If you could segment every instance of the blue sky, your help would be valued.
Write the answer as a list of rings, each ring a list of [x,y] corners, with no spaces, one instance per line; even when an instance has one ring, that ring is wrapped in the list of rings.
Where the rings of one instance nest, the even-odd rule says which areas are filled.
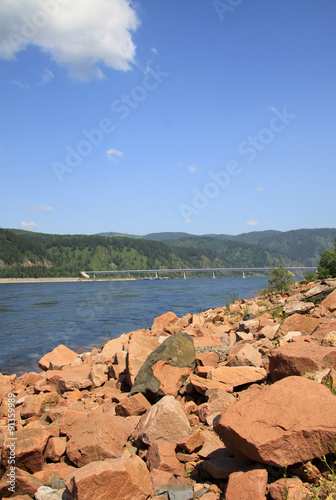
[[[236,234],[256,230],[274,229],[284,231],[301,228],[335,227],[336,153],[335,149],[336,83],[335,49],[336,45],[336,2],[331,0],[141,0],[131,3],[125,0],[2,0],[0,6],[0,99],[1,103],[0,150],[1,179],[0,226],[52,233],[89,234],[112,231],[134,234],[167,231],[183,231],[195,234],[218,233]]]

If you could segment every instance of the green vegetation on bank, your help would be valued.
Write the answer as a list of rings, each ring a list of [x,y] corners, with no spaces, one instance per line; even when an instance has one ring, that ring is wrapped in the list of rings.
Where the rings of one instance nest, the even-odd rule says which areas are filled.
[[[334,244],[334,250],[327,250],[322,253],[318,265],[318,275],[321,279],[332,278],[336,277],[336,241]]]
[[[265,251],[260,246],[232,241],[220,241],[214,238],[207,238],[185,239],[174,245],[146,239],[117,236],[93,235],[54,235],[15,230],[0,229],[0,277],[6,278],[45,277],[61,277],[79,276],[80,271],[87,270],[160,269],[171,268],[248,267],[269,267],[279,264],[291,266],[301,266],[300,262],[278,253]]]

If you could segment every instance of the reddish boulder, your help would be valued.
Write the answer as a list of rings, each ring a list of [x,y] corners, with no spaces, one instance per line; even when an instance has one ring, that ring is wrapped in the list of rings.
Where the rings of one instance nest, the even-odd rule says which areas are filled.
[[[91,388],[92,384],[92,380],[90,380],[90,376],[91,368],[89,365],[82,365],[80,366],[73,366],[65,367],[61,370],[50,370],[46,372],[46,377],[49,382],[56,386],[61,393],[69,391],[81,390]]]
[[[26,397],[24,401],[20,410],[21,417],[24,419],[34,416],[40,416],[46,411],[55,406],[58,402],[59,396],[57,392],[53,392],[49,393],[42,393],[37,395],[33,395]]]
[[[268,473],[266,469],[262,468],[256,468],[245,472],[241,471],[230,474],[225,497],[227,500],[265,500],[267,483],[268,481]]]
[[[64,422],[61,428],[61,432],[65,431],[70,438],[66,446],[66,453],[70,460],[79,467],[81,467],[93,461],[119,457],[129,437],[133,431],[135,426],[128,420],[124,418],[106,413],[88,413],[87,417],[82,417],[70,427],[66,424],[67,415],[65,413],[63,418]]]
[[[246,366],[261,367],[262,363],[262,357],[259,351],[254,347],[250,344],[244,344],[239,346],[235,353],[229,356],[226,365],[231,367]]]
[[[202,352],[197,353],[195,359],[196,361],[196,365],[206,367],[210,367],[215,368],[218,366],[219,358],[218,354],[214,352]]]
[[[59,479],[64,479],[72,473],[78,470],[74,467],[69,465],[63,462],[59,462],[55,463],[45,463],[42,470],[33,474],[34,477],[42,481],[49,486],[51,486],[52,478],[55,474]]]
[[[11,376],[7,376],[0,373],[0,395],[4,395],[6,396],[12,391],[12,387],[13,377]]]
[[[160,383],[159,390],[165,395],[172,395],[176,397],[180,388],[181,388],[183,380],[185,380],[192,372],[192,368],[183,367],[179,367],[170,365],[167,361],[160,360],[152,366],[152,371],[154,376]]]
[[[183,470],[180,462],[177,460],[175,450],[175,443],[167,441],[162,440],[158,440],[151,443],[148,451],[146,463],[149,470],[151,471],[155,469],[177,474]]]
[[[293,375],[303,375],[307,372],[311,372],[320,371],[326,368],[336,368],[336,348],[326,347],[322,347],[317,344],[308,342],[292,342],[272,351],[269,355],[269,369],[272,382]]]
[[[182,449],[186,451],[186,452],[190,454],[195,452],[199,450],[203,446],[205,441],[205,437],[199,429],[192,434],[193,435],[187,436],[182,440],[177,443],[177,447]]]
[[[208,379],[192,374],[189,378],[189,382],[194,388],[197,392],[203,395],[205,394],[207,390],[212,389],[222,389],[228,392],[233,392],[232,385],[227,384],[220,381]],[[213,372],[211,369],[209,373]]]
[[[15,495],[27,495],[29,499],[34,496],[35,492],[44,484],[41,480],[33,476],[27,472],[17,467],[14,467],[14,470],[7,470],[3,476],[0,481],[0,498],[14,497],[13,491]],[[14,486],[14,490],[10,490],[8,488],[13,488]]]
[[[333,452],[336,439],[336,399],[329,389],[313,381],[300,377],[287,377],[261,390],[255,397],[245,401],[240,401],[228,408],[214,424],[214,429],[220,436],[228,448],[240,459],[248,459],[281,467],[308,460]]]
[[[8,441],[6,446],[2,452],[2,462],[4,465],[9,464],[8,460],[11,452],[14,452],[17,466],[26,472],[33,473],[41,470],[44,462],[44,452],[49,436],[49,434],[40,427],[38,428],[34,428],[26,427],[21,430],[16,432],[15,441]]]
[[[136,394],[124,399],[124,400],[116,405],[115,410],[116,414],[124,417],[131,416],[137,416],[142,415],[151,408],[151,405],[142,393],[138,393]]]
[[[265,325],[258,333],[258,338],[266,338],[270,340],[273,340],[276,336],[278,333],[280,328],[280,324],[268,324],[270,325]]]
[[[305,314],[315,307],[315,304],[312,302],[294,301],[293,301],[286,303],[283,309],[284,313],[289,315],[296,314]]]
[[[208,389],[205,394],[209,401],[198,406],[197,410],[197,414],[201,422],[206,422],[208,418],[219,413],[223,412],[229,405],[233,404],[237,401],[235,397],[230,393],[225,390],[221,389]]]
[[[137,374],[151,352],[152,352],[157,348],[159,344],[156,338],[150,335],[148,330],[140,330],[130,333],[127,349],[126,370],[126,375],[128,384],[132,387],[134,383]]]
[[[82,467],[68,477],[66,481],[66,487],[75,500],[91,500],[95,498],[102,500],[120,499],[125,500],[144,500],[153,495],[153,489],[150,474],[144,462],[135,454],[130,457],[122,457],[114,460],[96,461]]]
[[[259,368],[248,366],[231,367],[223,366],[213,370],[209,373],[209,377],[212,381],[216,381],[225,384],[234,388],[247,384],[251,384],[255,382],[261,382],[265,380],[267,376],[267,371],[263,368]]]
[[[153,469],[151,472],[151,477],[152,483],[154,488],[162,485],[169,484],[176,484],[179,482],[178,481],[172,473],[161,470]],[[164,500],[164,497],[153,497],[162,500]]]
[[[298,478],[282,478],[270,484],[268,488],[271,500],[282,500],[285,498],[289,500],[303,500],[309,498],[308,494],[309,492],[303,485],[302,481]]]
[[[187,435],[191,434],[191,428],[188,420],[179,402],[172,396],[169,395],[164,397],[149,410],[146,414],[142,416],[138,426],[138,430],[139,438],[146,444],[150,444],[154,441],[160,439],[176,443],[182,439]]]
[[[58,462],[60,459],[62,455],[64,455],[66,448],[67,437],[51,437],[48,442],[45,452],[45,458],[52,460],[54,462]]]
[[[102,358],[106,361],[114,361],[116,353],[122,351],[126,350],[127,345],[129,337],[129,334],[122,334],[121,336],[115,339],[112,339],[109,341],[104,345],[100,354]]]
[[[167,331],[167,327],[170,327],[177,324],[179,321],[179,319],[174,312],[168,312],[156,318],[155,319],[151,328],[151,332],[156,335],[160,334],[163,331]],[[181,327],[182,329],[182,324]]]
[[[292,331],[300,331],[304,335],[311,335],[314,331],[320,324],[319,320],[311,317],[295,313],[287,318],[285,320],[281,327],[281,331],[283,336]]]
[[[321,303],[321,305],[325,307],[331,312],[332,312],[336,311],[336,289],[326,297]]]
[[[40,368],[44,370],[57,370],[61,369],[64,365],[70,365],[78,358],[78,354],[73,351],[65,346],[61,344],[52,351],[43,356],[40,360],[39,363]]]

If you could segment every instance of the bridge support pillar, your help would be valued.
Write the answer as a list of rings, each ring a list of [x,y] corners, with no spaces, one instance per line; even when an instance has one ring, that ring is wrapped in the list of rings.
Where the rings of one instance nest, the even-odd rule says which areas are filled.
[[[184,272],[184,279],[187,279],[187,275],[185,271]]]
[[[215,271],[213,271],[213,279],[216,279]]]
[[[157,278],[158,279],[159,278],[158,273],[157,271],[155,274],[156,279]]]

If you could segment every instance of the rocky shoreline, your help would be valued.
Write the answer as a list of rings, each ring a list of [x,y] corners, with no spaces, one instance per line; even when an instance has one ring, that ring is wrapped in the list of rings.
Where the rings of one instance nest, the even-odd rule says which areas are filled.
[[[295,285],[291,292],[262,296],[181,318],[170,312],[156,318],[151,328],[128,333],[106,343],[102,348],[79,354],[61,345],[40,359],[40,373],[29,372],[19,377],[0,375],[0,396],[1,462],[0,497],[21,500],[83,500],[95,498],[102,500],[146,500],[150,498],[184,500],[240,500],[336,498],[335,474],[328,467],[328,458],[335,460],[336,446],[336,279]]]

